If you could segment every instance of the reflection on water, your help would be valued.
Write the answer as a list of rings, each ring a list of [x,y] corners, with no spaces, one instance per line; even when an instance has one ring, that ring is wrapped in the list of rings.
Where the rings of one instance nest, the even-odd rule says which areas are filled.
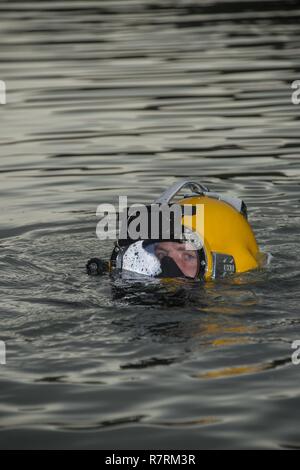
[[[0,440],[2,448],[161,448],[299,448],[299,369],[290,362],[292,340],[300,338],[299,301],[299,188],[300,168],[299,107],[291,104],[291,83],[300,77],[299,48],[300,9],[297,1],[213,1],[172,0],[2,1],[0,5],[0,78],[7,84],[7,104],[0,106],[0,141],[1,249],[0,258],[1,326],[0,339],[7,343],[7,366],[1,366],[1,417]],[[217,191],[242,197],[248,203],[250,219],[262,250],[274,256],[267,270],[207,284],[195,283],[164,285],[130,283],[122,278],[87,278],[84,263],[91,257],[109,258],[112,247],[110,242],[100,244],[95,235],[97,204],[117,202],[118,195],[129,195],[129,203],[151,202],[175,179],[192,176]]]

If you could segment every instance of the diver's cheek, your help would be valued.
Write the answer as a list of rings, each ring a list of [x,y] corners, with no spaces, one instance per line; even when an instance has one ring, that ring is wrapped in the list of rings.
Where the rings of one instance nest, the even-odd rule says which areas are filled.
[[[190,274],[192,270],[191,271],[191,266],[190,266],[186,263],[181,261],[180,260],[177,264],[185,276],[191,277],[191,274]]]
[[[196,265],[193,263],[186,263],[182,270],[186,276],[193,278],[196,276],[197,272],[197,265]]]

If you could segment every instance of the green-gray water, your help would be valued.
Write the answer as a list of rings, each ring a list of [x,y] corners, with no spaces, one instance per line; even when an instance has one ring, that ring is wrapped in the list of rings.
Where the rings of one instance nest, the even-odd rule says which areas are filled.
[[[297,1],[194,1],[190,0],[30,1],[0,1],[0,79],[7,83],[7,105],[0,105],[0,145],[1,243],[0,272],[1,318],[0,339],[7,343],[7,365],[0,365],[0,448],[98,448],[102,449],[223,448],[299,448],[300,367],[291,364],[292,342],[300,338],[299,295],[300,266],[299,257],[300,106],[291,104],[291,83],[300,78],[300,7]],[[129,195],[129,203],[150,202],[177,179],[191,176],[218,191],[244,198],[249,208],[249,216],[261,248],[274,256],[268,271],[239,277],[239,282],[219,281],[196,290],[187,288],[173,297],[167,292],[141,293],[108,278],[88,278],[84,266],[90,256],[109,257],[113,243],[100,243],[95,236],[97,204],[117,202],[119,195]]]

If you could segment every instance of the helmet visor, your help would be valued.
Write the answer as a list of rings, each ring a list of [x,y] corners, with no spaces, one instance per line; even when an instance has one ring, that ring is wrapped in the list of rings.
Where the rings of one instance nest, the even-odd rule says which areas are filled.
[[[164,241],[152,242],[140,240],[129,245],[123,255],[122,264],[122,269],[125,270],[154,277],[184,277],[192,279],[196,278],[199,273],[200,261],[199,250],[192,242]]]

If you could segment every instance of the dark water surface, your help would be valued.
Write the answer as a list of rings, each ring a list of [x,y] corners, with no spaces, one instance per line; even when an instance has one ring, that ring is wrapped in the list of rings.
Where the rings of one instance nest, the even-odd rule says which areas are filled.
[[[300,272],[299,225],[300,140],[299,127],[300,107],[291,104],[291,82],[300,78],[300,2],[156,0],[58,1],[0,1],[0,79],[7,81],[7,105],[0,105],[0,143],[1,243],[0,272],[1,317],[0,339],[6,342],[8,364],[0,366],[0,448],[73,448],[140,449],[185,448],[300,448],[300,367],[291,363],[291,342],[300,338]],[[85,276],[85,261],[92,256],[109,257],[112,242],[100,243],[95,235],[97,205],[103,202],[116,203],[118,195],[130,195],[129,202],[150,202],[178,178],[191,176],[213,189],[243,197],[250,208],[250,218],[262,250],[273,253],[273,261],[267,272],[242,276],[236,281],[222,281],[199,288],[183,287],[179,295],[166,292],[139,292],[107,277],[100,279]]]

